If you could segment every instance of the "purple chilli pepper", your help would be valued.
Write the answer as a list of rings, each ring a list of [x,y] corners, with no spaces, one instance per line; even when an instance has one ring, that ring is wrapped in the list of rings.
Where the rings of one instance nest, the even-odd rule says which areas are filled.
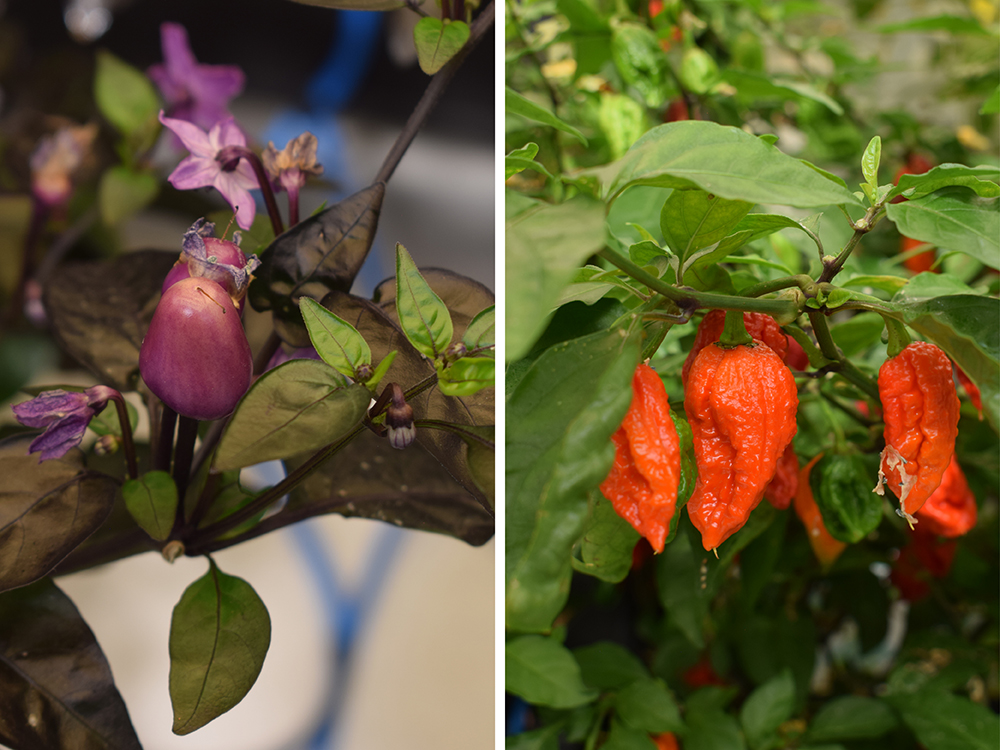
[[[177,280],[163,295],[154,313],[149,329],[141,346],[139,362],[141,376],[151,391],[178,414],[201,420],[216,420],[229,414],[250,386],[252,377],[252,356],[239,314],[226,290],[216,282],[202,276]]]

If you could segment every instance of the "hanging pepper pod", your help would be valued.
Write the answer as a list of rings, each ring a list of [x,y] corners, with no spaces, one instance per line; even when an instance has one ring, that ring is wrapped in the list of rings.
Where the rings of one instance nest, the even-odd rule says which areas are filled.
[[[601,491],[612,504],[616,512],[646,538],[657,553],[662,552],[675,510],[681,471],[681,455],[678,436],[670,412],[669,402],[662,380],[648,365],[640,364],[632,377],[633,399],[621,427],[611,436],[616,448],[615,460],[609,475],[600,486]]]
[[[789,339],[774,319],[766,314],[749,312],[743,312],[743,321],[748,334],[754,339],[762,342],[770,348],[784,361],[789,350]],[[726,314],[724,310],[716,309],[707,313],[700,323],[696,333],[694,343],[682,367],[682,382],[686,386],[690,370],[699,352],[707,346],[718,341],[723,333]]]
[[[930,592],[930,578],[944,579],[950,571],[958,544],[953,540],[943,540],[932,532],[917,526],[911,534],[911,542],[902,548],[898,557],[893,564],[889,579],[900,591],[903,598],[914,603],[927,597]]]
[[[842,554],[847,544],[832,537],[824,524],[823,516],[814,498],[810,480],[810,475],[814,467],[824,455],[819,454],[803,467],[800,474],[798,486],[794,501],[795,512],[805,527],[810,544],[816,557],[824,567],[829,567]]]
[[[784,510],[788,508],[797,490],[800,463],[791,443],[790,443],[778,461],[775,474],[765,489],[764,496],[772,506],[779,510]]]
[[[955,373],[959,382],[968,396],[971,402],[976,409],[981,421],[983,418],[981,393],[979,389],[962,369],[956,366]]]
[[[879,370],[878,384],[885,425],[884,434],[886,446],[882,454],[879,480],[874,492],[883,494],[883,480],[899,499],[901,508],[898,513],[912,523],[912,514],[919,510],[940,483],[954,451],[960,407],[952,375],[952,364],[942,350],[928,342],[916,341],[908,345],[896,356],[887,360]]]
[[[849,545],[860,541],[878,526],[882,518],[883,500],[871,491],[871,476],[863,458],[856,453],[836,452],[831,451],[826,453],[811,471],[809,479],[812,495],[821,512],[826,530],[836,539]]]
[[[751,512],[763,498],[765,489],[775,474],[778,462],[796,432],[797,392],[793,376],[776,353],[759,340],[750,345],[739,345],[727,348],[720,344],[710,344],[699,352],[690,370],[685,395],[685,409],[692,429],[698,476],[696,487],[687,507],[690,518],[701,533],[704,549],[713,550],[744,525]]]
[[[954,455],[942,478],[941,483],[924,504],[914,515],[921,528],[938,535],[949,538],[953,538],[964,535],[975,526],[977,519],[977,504],[959,464]]]

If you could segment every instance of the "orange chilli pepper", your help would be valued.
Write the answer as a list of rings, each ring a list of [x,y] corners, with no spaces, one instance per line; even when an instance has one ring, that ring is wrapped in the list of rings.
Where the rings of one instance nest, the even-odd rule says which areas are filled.
[[[901,167],[895,176],[894,185],[898,185],[900,178],[905,174],[922,174],[928,172],[934,165],[924,157],[912,152],[908,157],[905,166]],[[935,260],[935,253],[932,249],[924,252],[918,253],[904,259],[903,263],[913,274],[931,270]],[[927,243],[904,236],[900,237],[900,253],[905,253],[915,249]],[[908,200],[902,196],[898,196],[890,202],[896,203]]]
[[[833,537],[827,530],[823,521],[821,512],[815,501],[809,480],[809,474],[812,468],[822,457],[822,453],[815,457],[804,466],[799,474],[797,490],[794,499],[795,512],[805,526],[810,544],[817,558],[824,567],[830,566],[842,553],[847,545]]]
[[[673,732],[665,732],[657,735],[651,735],[651,738],[656,746],[657,750],[679,750],[680,747],[677,738]]]
[[[878,384],[885,425],[884,434],[886,447],[882,454],[879,483],[875,491],[882,495],[883,479],[900,500],[900,514],[909,520],[923,505],[940,483],[954,451],[960,407],[952,375],[952,364],[940,348],[928,342],[917,341],[908,345],[896,356],[887,360],[879,370]]]
[[[778,462],[775,474],[765,489],[764,496],[772,506],[779,510],[784,510],[788,508],[797,490],[799,478],[799,460],[790,442]]]
[[[680,478],[680,451],[679,440],[670,412],[669,402],[662,380],[647,364],[640,364],[632,377],[633,399],[621,427],[611,436],[616,448],[615,459],[609,474],[600,487],[602,493],[612,504],[618,515],[628,521],[650,544],[657,553],[662,551],[675,509]]]
[[[785,362],[789,346],[789,340],[772,317],[761,313],[744,312],[743,316],[744,324],[748,334],[754,339],[761,341],[770,348]],[[691,367],[699,352],[707,346],[718,341],[723,333],[725,321],[725,310],[718,309],[708,312],[700,323],[696,333],[694,343],[682,367],[682,383],[686,385]]]
[[[971,380],[962,369],[956,366],[955,371],[959,381],[979,415],[981,421],[983,417],[982,412],[982,407],[981,394],[979,389]]]
[[[919,523],[925,530],[947,538],[953,538],[964,535],[975,526],[977,519],[977,506],[975,498],[956,459],[953,455],[940,484],[914,516]]]

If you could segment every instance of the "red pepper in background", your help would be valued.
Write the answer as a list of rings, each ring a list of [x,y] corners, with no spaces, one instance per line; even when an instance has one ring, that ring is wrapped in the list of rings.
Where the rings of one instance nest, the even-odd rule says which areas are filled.
[[[744,324],[748,333],[753,339],[763,342],[784,362],[789,348],[789,338],[781,331],[780,327],[772,317],[761,313],[744,312],[743,316]],[[682,367],[682,382],[686,386],[690,370],[695,359],[702,350],[710,344],[718,342],[723,332],[725,321],[725,310],[711,310],[704,317],[698,327],[692,347]]]
[[[673,732],[665,732],[657,735],[651,735],[651,738],[656,745],[657,750],[680,750],[680,746],[676,737]]]
[[[706,654],[695,664],[686,670],[682,675],[682,679],[687,686],[693,689],[709,686],[720,686],[724,687],[729,684],[714,670],[709,659]]]
[[[662,380],[647,364],[639,364],[632,380],[633,399],[622,425],[612,436],[616,449],[615,460],[608,476],[600,486],[601,491],[612,504],[617,514],[626,520],[647,539],[656,552],[662,552],[676,504],[680,475],[680,452],[679,439],[670,414],[669,402]]]
[[[790,442],[778,462],[775,474],[765,490],[764,496],[772,506],[779,510],[787,509],[796,493],[798,486],[800,464],[796,454]]]
[[[683,97],[679,97],[671,101],[663,115],[663,122],[667,123],[672,122],[690,120],[690,115],[687,103]]]
[[[787,336],[787,351],[784,360],[789,367],[796,370],[803,371],[809,367],[809,362],[807,354],[797,340],[791,336]]]
[[[729,348],[710,343],[699,352],[691,366],[685,390],[685,409],[691,426],[698,474],[695,490],[687,505],[689,517],[701,533],[704,549],[713,550],[744,525],[751,512],[763,498],[765,489],[775,474],[778,462],[797,430],[796,415],[798,400],[794,378],[779,356],[764,343],[756,339],[753,346],[741,345]]]
[[[794,506],[796,514],[805,526],[810,544],[817,558],[824,567],[830,566],[842,553],[847,545],[833,537],[826,528],[823,521],[821,512],[815,501],[809,479],[809,474],[813,467],[822,457],[822,453],[815,457],[804,466],[799,474],[797,490],[794,499]]]
[[[951,362],[940,348],[928,342],[917,341],[908,345],[897,356],[887,359],[879,371],[878,384],[885,425],[884,434],[886,446],[882,454],[879,483],[875,491],[882,495],[882,477],[899,499],[903,514],[908,517],[919,510],[938,486],[953,454],[960,408],[953,379]]]
[[[977,519],[977,504],[954,454],[938,487],[914,515],[919,524],[927,531],[948,538],[953,538],[964,535],[975,526]]]
[[[899,169],[894,180],[894,185],[898,185],[900,178],[905,174],[923,174],[933,168],[933,164],[924,157],[915,153],[910,153],[904,166]],[[935,253],[932,249],[928,251],[916,254],[904,259],[904,265],[915,274],[931,270],[935,260]],[[901,235],[900,246],[900,252],[905,253],[926,243]],[[895,203],[903,202],[908,199],[898,196],[890,202]]]
[[[979,413],[979,419],[983,420],[981,395],[979,389],[968,377],[961,368],[955,366],[955,371],[958,379],[973,405]]]
[[[893,565],[890,575],[890,580],[900,591],[902,597],[912,602],[920,601],[930,594],[929,577],[944,579],[950,571],[957,546],[955,540],[943,541],[932,532],[922,529],[918,526],[911,534],[912,541],[900,551],[900,555]]]

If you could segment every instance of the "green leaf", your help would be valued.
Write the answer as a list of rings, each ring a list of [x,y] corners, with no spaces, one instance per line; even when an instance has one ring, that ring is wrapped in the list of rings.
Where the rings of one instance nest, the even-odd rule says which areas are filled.
[[[893,710],[883,701],[872,697],[848,695],[832,699],[822,706],[813,719],[804,738],[811,743],[859,739],[878,738],[897,726],[899,722]]]
[[[997,87],[984,102],[979,111],[980,116],[981,115],[995,114],[1000,111],[1000,84]]]
[[[411,256],[401,244],[396,244],[396,309],[401,328],[409,341],[423,355],[432,359],[438,358],[449,346],[453,333],[453,325],[447,306],[422,277]]]
[[[718,66],[715,61],[706,51],[696,46],[686,48],[682,56],[679,78],[683,86],[687,89],[701,95],[707,94],[720,79]]]
[[[582,677],[585,684],[603,691],[620,689],[636,681],[648,678],[650,673],[637,656],[623,646],[613,642],[606,641],[595,643],[575,650],[573,654],[580,666]]]
[[[611,158],[616,159],[622,157],[648,127],[645,107],[629,95],[612,93],[602,93],[598,113],[598,122],[608,142]]]
[[[371,377],[364,384],[371,389],[376,388],[391,367],[399,351],[393,350],[384,357],[374,369]]]
[[[505,90],[505,108],[508,113],[517,115],[567,133],[581,141],[583,145],[587,146],[587,141],[581,132],[559,118],[551,112],[539,105],[528,99],[508,86]]]
[[[551,638],[535,635],[526,635],[508,641],[505,648],[505,686],[507,691],[520,696],[529,703],[556,708],[571,708],[585,704],[597,697],[597,691],[587,688],[582,681],[579,667],[569,650]]]
[[[626,86],[635,90],[644,104],[648,107],[656,109],[663,106],[673,91],[673,87],[670,82],[670,70],[668,61],[661,48],[656,34],[646,25],[627,21],[619,21],[614,24],[612,29],[610,57]]]
[[[615,704],[619,718],[634,728],[643,730],[648,733],[657,733],[669,731],[678,732],[684,729],[679,710],[674,698],[661,681],[653,678],[643,678],[632,683],[619,691],[616,697]]]
[[[580,265],[587,257],[601,249],[605,245],[604,204],[581,195],[565,203],[554,205],[538,203],[507,222],[505,239],[506,301],[505,355],[508,361],[514,361],[524,356],[544,329],[560,292],[571,282]]]
[[[1000,186],[996,182],[1000,177],[1000,168],[984,165],[972,167],[959,164],[941,164],[922,174],[905,174],[901,176],[899,182],[888,194],[890,198],[901,195],[909,199],[919,198],[946,187],[967,187],[981,197],[988,198],[1000,195]]]
[[[754,206],[749,202],[725,200],[701,190],[674,190],[663,204],[660,216],[660,228],[666,242],[681,259],[682,265],[686,265],[697,251],[716,245],[726,238]]]
[[[523,148],[514,150],[505,156],[505,180],[526,169],[531,169],[552,179],[555,179],[542,164],[534,160],[538,152],[538,145],[532,142],[528,142]]]
[[[884,325],[883,317],[877,313],[869,312],[862,312],[839,324],[832,327],[831,331],[834,341],[842,351],[846,357],[852,357],[866,351],[872,346],[879,342]]]
[[[495,322],[495,306],[491,305],[479,313],[470,321],[462,339],[468,350],[491,348],[495,346],[496,333]]]
[[[638,340],[619,330],[609,330],[552,346],[535,361],[508,398],[506,432],[506,623],[512,629],[533,632],[548,630],[567,598],[572,571],[571,552],[583,530],[589,510],[588,495],[607,476],[615,453],[610,437],[623,418],[632,399],[631,379],[639,357]]]
[[[984,413],[995,431],[1000,431],[1000,330],[995,326],[984,326],[982,322],[1000,320],[1000,299],[969,295],[958,295],[938,298],[900,306],[900,310],[892,316],[902,320],[941,348],[969,377],[980,388]]]
[[[266,373],[255,382],[239,403],[222,436],[215,458],[215,468],[219,471],[238,468],[269,460],[286,458],[299,453],[317,450],[341,438],[359,423],[370,403],[369,392],[363,384],[350,384],[331,367],[315,360],[297,359],[285,363]]]
[[[911,729],[919,741],[929,750],[993,750],[1000,745],[1000,717],[989,709],[964,698],[942,690],[925,688],[909,694],[895,694],[885,698],[900,714],[904,723]]]
[[[354,378],[359,366],[371,364],[371,353],[368,345],[358,331],[351,325],[308,297],[303,297],[300,302],[300,309],[313,346],[323,361],[345,376]]]
[[[878,171],[881,155],[881,141],[880,137],[876,135],[871,140],[866,148],[862,158],[861,167],[868,186],[872,191],[878,191]]]
[[[739,724],[735,718],[718,708],[694,706],[689,699],[686,717],[687,729],[683,736],[684,750],[745,750],[746,746]]]
[[[954,276],[946,273],[922,272],[910,278],[891,300],[895,303],[913,303],[937,297],[960,295],[974,295],[976,291]]]
[[[755,749],[769,746],[768,741],[776,732],[777,728],[792,715],[795,698],[795,684],[790,671],[786,668],[778,675],[772,678],[756,689],[749,695],[740,710],[740,720],[750,747]]]
[[[966,253],[993,269],[1000,269],[1000,198],[979,198],[973,191],[960,187],[942,188],[930,195],[887,206],[887,215],[896,225],[900,233],[908,237],[930,243],[944,249]]]
[[[171,475],[165,471],[149,471],[137,479],[128,479],[121,488],[126,507],[139,526],[155,540],[164,541],[169,537],[174,523],[178,499],[177,487]]]
[[[692,545],[692,534],[679,532],[675,540],[667,546],[657,560],[657,580],[659,597],[667,614],[667,619],[681,631],[694,646],[701,648],[705,645],[703,633],[704,621],[708,614],[709,594],[702,584],[702,572],[703,550]],[[691,525],[685,512],[679,524],[685,528]]]
[[[100,527],[112,512],[118,484],[111,477],[85,470],[83,452],[74,448],[63,457],[40,462],[37,454],[29,456],[28,449],[34,435],[21,433],[0,441],[0,477],[4,478],[0,493],[0,592],[33,583],[46,575],[71,552]]]
[[[222,573],[209,557],[210,570],[187,588],[173,611],[169,640],[170,665],[169,688],[174,717],[172,731],[182,736],[196,730],[237,705],[249,691],[259,675],[270,643],[271,625],[266,607],[251,586],[242,579]]]
[[[724,79],[737,89],[737,98],[749,104],[759,104],[763,101],[776,100],[781,101],[807,99],[820,103],[837,116],[843,115],[844,111],[839,102],[823,92],[804,82],[792,79],[765,75],[744,70],[737,71],[730,69],[725,72]]]
[[[514,735],[508,735],[505,739],[505,750],[559,750],[558,736],[564,727],[561,723],[549,725],[539,729]]]
[[[129,136],[149,126],[151,120],[155,121],[161,105],[154,86],[143,73],[105,50],[99,50],[97,56],[94,83],[94,97],[102,115],[124,135]]]
[[[917,18],[897,23],[880,26],[876,30],[881,33],[888,33],[922,31],[926,32],[933,31],[946,31],[952,34],[990,35],[989,31],[972,18],[954,16],[950,15],[939,15],[931,17]]]
[[[150,204],[156,197],[159,191],[159,183],[155,176],[149,172],[135,171],[122,165],[116,165],[105,171],[101,177],[99,192],[99,202],[102,221],[109,226],[116,226]]]
[[[605,741],[601,746],[601,750],[656,750],[656,746],[649,734],[643,730],[634,728],[623,722],[613,718]]]
[[[49,578],[0,595],[0,707],[0,743],[13,748],[114,748],[118,750],[142,750],[122,698],[115,687],[110,667],[93,633],[70,600]]]
[[[495,357],[462,357],[446,367],[439,373],[438,388],[445,396],[468,396],[495,385]]]
[[[640,537],[628,521],[618,516],[610,502],[598,494],[580,542],[580,559],[572,558],[573,569],[612,583],[618,583],[628,575],[632,564],[632,552]]]
[[[858,204],[858,200],[847,190],[803,162],[786,155],[758,138],[739,129],[704,121],[682,121],[655,127],[638,140],[621,160],[589,172],[602,180],[604,198],[611,201],[632,185],[649,185],[673,188],[699,188],[724,199],[804,207],[813,207],[834,204]]]
[[[435,74],[462,49],[470,37],[470,27],[462,20],[447,20],[426,16],[416,23],[413,34],[419,64],[422,70],[429,75]]]

